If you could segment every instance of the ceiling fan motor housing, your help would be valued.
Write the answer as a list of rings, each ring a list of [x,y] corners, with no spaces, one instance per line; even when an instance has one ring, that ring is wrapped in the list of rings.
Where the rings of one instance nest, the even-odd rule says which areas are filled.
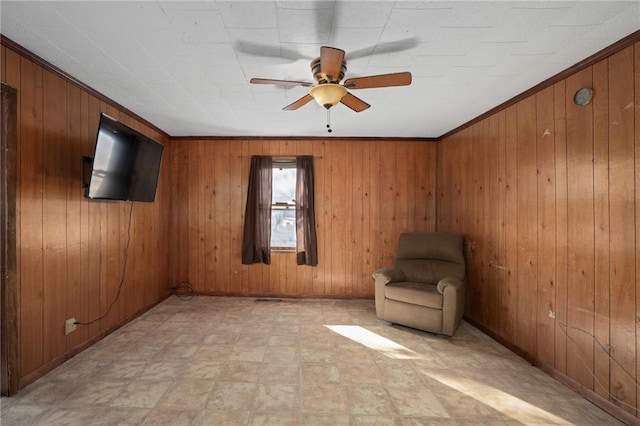
[[[346,61],[343,60],[341,64],[340,71],[338,76],[327,75],[321,71],[321,58],[316,58],[310,64],[312,72],[314,78],[319,84],[328,83],[337,83],[341,81],[344,77],[346,70]]]

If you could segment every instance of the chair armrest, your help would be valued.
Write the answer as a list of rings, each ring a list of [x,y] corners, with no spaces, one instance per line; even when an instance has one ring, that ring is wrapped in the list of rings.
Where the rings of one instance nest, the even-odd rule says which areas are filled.
[[[444,295],[446,288],[450,287],[448,293],[452,290],[456,292],[462,289],[463,283],[460,279],[453,277],[446,277],[442,279],[437,283],[437,291]]]
[[[377,283],[384,284],[395,282],[407,281],[405,275],[401,270],[393,268],[393,269],[386,268],[377,270],[373,273],[373,277]]]
[[[463,316],[465,304],[464,283],[460,279],[453,277],[447,277],[440,280],[437,285],[437,289],[443,296],[443,303],[442,334],[453,336]]]
[[[384,319],[385,317],[384,311],[385,303],[385,288],[388,283],[406,281],[405,275],[401,270],[393,268],[393,269],[386,268],[376,270],[373,274],[375,289],[375,304],[377,316]]]

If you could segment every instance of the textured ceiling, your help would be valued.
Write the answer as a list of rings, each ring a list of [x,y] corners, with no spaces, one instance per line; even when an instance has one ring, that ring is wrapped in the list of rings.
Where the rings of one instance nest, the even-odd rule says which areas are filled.
[[[411,86],[360,90],[352,92],[373,106],[358,114],[340,104],[331,109],[332,136],[405,137],[438,137],[640,29],[639,1],[520,2],[396,1],[336,1],[66,2],[0,1],[0,33],[174,136],[326,136],[326,111],[313,101],[297,111],[282,111],[283,107],[308,93],[308,88],[248,84],[251,77],[313,81],[309,65],[324,44],[346,50],[347,68],[345,78],[408,71],[414,76]]]

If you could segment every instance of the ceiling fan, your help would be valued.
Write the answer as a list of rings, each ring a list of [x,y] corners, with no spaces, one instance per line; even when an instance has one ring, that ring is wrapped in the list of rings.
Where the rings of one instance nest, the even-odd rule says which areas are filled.
[[[350,90],[396,86],[402,86],[411,84],[412,78],[410,72],[403,72],[352,78],[346,79],[341,85],[340,82],[344,77],[346,70],[345,51],[337,48],[322,46],[320,53],[320,57],[313,60],[310,65],[313,76],[317,83],[299,81],[252,78],[249,83],[256,84],[270,84],[288,87],[301,86],[310,88],[309,94],[282,108],[289,111],[298,109],[314,99],[327,110],[339,103],[343,104],[356,112],[361,112],[369,108],[369,104],[349,92]],[[326,127],[331,131],[329,122]]]

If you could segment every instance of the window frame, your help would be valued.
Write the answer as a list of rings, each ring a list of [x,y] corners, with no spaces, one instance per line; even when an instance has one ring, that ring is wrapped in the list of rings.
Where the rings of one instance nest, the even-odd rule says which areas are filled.
[[[281,170],[284,169],[294,169],[296,173],[294,181],[297,182],[297,170],[295,158],[279,158],[273,160],[272,167],[272,194],[274,186],[273,171],[277,169]],[[273,224],[272,226],[271,241],[268,242],[272,253],[295,253],[297,250],[297,224],[294,218],[294,241],[292,246],[278,246],[272,244],[273,236]],[[293,210],[295,219],[296,215],[296,211],[297,207],[294,200],[291,202],[274,202],[272,195],[271,211],[271,219],[273,223],[273,211],[282,211]],[[294,190],[294,197],[295,195],[295,188]]]

